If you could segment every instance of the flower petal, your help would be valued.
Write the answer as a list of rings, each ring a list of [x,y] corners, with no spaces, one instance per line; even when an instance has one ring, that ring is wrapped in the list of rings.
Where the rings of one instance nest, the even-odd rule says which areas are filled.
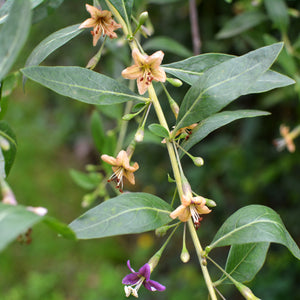
[[[148,281],[150,278],[151,271],[150,269],[150,265],[147,263],[145,264],[140,268],[138,273],[140,274],[138,275],[145,277],[145,281]]]
[[[86,4],[86,9],[90,14],[93,19],[97,19],[98,14],[100,10],[97,8],[88,4]]]
[[[170,217],[173,219],[174,219],[184,214],[185,212],[186,209],[187,211],[187,207],[183,205],[180,205],[180,206],[176,208],[173,212],[170,213]]]
[[[97,24],[93,18],[90,18],[86,20],[79,26],[80,30],[82,28],[88,28],[96,26],[96,24]]]
[[[158,51],[154,53],[146,59],[146,63],[150,65],[151,68],[157,68],[161,65],[164,55],[165,54],[161,51]]]
[[[124,171],[123,176],[133,185],[135,185],[135,177],[133,173],[134,172],[132,172],[125,170]]]
[[[123,77],[127,79],[137,79],[138,77],[142,77],[143,73],[138,65],[133,65],[123,70],[121,74],[122,74]]]
[[[134,273],[135,273],[135,270],[131,267],[130,262],[130,260],[128,260],[127,263],[127,265],[130,271]]]
[[[128,285],[132,285],[137,283],[140,279],[140,277],[139,277],[137,272],[133,273],[131,273],[125,276],[122,280],[122,284]]]
[[[136,65],[141,66],[145,65],[146,62],[148,58],[148,56],[146,55],[141,54],[139,50],[136,48],[135,47],[132,51],[132,56],[134,61]]]
[[[164,82],[166,81],[166,74],[164,70],[162,68],[158,67],[154,69],[151,69],[153,77],[153,78],[155,81]]]
[[[116,158],[116,162],[117,166],[121,166],[125,169],[126,169],[131,166],[129,164],[129,159],[127,154],[125,150],[121,150],[118,154]]]
[[[167,288],[165,286],[156,281],[152,280],[147,280],[149,281],[144,281],[144,283],[143,283],[145,287],[146,288],[151,291],[163,291]]]
[[[105,162],[111,165],[116,166],[117,161],[116,158],[113,157],[105,154],[103,155],[101,155],[101,159]]]
[[[143,80],[141,81],[139,77],[137,80],[137,82],[138,90],[140,95],[146,94],[144,93],[148,90],[149,84],[148,86],[147,81]]]

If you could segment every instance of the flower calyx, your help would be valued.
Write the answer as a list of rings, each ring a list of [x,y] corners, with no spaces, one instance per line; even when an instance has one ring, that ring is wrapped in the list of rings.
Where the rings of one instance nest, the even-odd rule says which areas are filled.
[[[137,48],[132,49],[132,56],[135,64],[131,66],[122,71],[122,76],[127,79],[137,79],[137,83],[138,89],[140,95],[144,94],[147,91],[153,80],[155,81],[166,82],[166,74],[164,70],[160,66],[164,56],[164,54],[162,51],[158,51],[153,54],[149,56],[145,54],[141,54]]]
[[[122,26],[114,21],[112,17],[112,13],[110,11],[106,10],[102,10],[88,4],[86,4],[86,10],[90,13],[91,17],[86,20],[81,24],[79,28],[88,28],[93,27],[93,31],[92,29],[91,33],[93,36],[93,46],[95,46],[102,35],[105,36],[105,35],[112,39],[117,38],[117,34],[114,31],[117,29],[121,28]]]
[[[121,150],[117,156],[116,158],[105,154],[101,156],[101,159],[105,162],[111,165],[112,165],[112,169],[114,173],[112,175],[108,180],[108,182],[113,181],[117,182],[116,183],[116,188],[118,188],[120,192],[123,192],[123,180],[124,176],[133,186],[135,183],[135,178],[133,173],[140,168],[137,162],[135,162],[131,167],[130,162],[130,158],[125,150]]]

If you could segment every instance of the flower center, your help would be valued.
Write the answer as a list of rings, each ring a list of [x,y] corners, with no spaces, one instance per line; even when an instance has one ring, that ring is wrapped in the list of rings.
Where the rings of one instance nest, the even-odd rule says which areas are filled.
[[[141,70],[143,73],[142,77],[139,78],[140,82],[144,81],[146,85],[150,85],[152,81],[154,78],[151,71],[150,67],[147,65],[146,65],[142,67]]]
[[[196,206],[193,204],[190,205],[190,210],[194,225],[197,230],[200,227],[202,219],[203,219],[198,212]]]
[[[108,180],[108,182],[115,181],[116,185],[116,189],[117,187],[122,194],[123,190],[123,181],[124,169],[123,167],[119,167],[119,168],[115,170],[113,174],[112,174]]]
[[[137,282],[137,283],[134,284],[129,286],[125,286],[124,288],[126,297],[130,297],[128,296],[132,295],[137,298],[138,298],[138,291],[145,279],[146,278],[142,276]]]

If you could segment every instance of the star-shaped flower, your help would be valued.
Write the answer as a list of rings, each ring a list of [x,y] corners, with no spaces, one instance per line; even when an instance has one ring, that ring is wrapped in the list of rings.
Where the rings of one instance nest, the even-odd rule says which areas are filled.
[[[93,31],[92,29],[91,33],[93,36],[93,46],[95,46],[102,35],[106,35],[112,39],[117,38],[117,34],[114,31],[117,29],[122,27],[121,25],[115,22],[112,18],[112,14],[110,11],[106,10],[101,10],[95,7],[88,4],[86,4],[86,10],[90,13],[91,17],[83,22],[80,26],[79,28],[88,28],[93,27]]]
[[[196,228],[199,228],[202,219],[201,215],[210,213],[212,211],[205,205],[206,201],[204,197],[198,196],[193,198],[191,193],[187,193],[182,196],[181,201],[181,205],[174,210],[170,215],[170,217],[174,219],[178,217],[180,221],[184,222],[188,221],[191,216],[193,220],[193,222]]]
[[[122,150],[121,150],[117,156],[116,158],[106,155],[102,155],[101,158],[104,162],[106,162],[111,165],[112,165],[113,175],[108,179],[109,183],[111,181],[115,181],[117,185],[115,186],[119,189],[121,193],[123,189],[123,177],[127,178],[130,183],[134,185],[135,183],[135,178],[133,173],[140,168],[137,162],[135,162],[131,167],[130,162],[130,160],[126,151]]]
[[[295,128],[290,132],[290,128],[289,127],[282,124],[281,126],[280,124],[280,133],[282,137],[282,138],[275,139],[273,142],[275,145],[278,151],[281,151],[286,147],[288,151],[292,153],[295,152],[296,148],[293,140],[300,134],[300,127],[298,126]]]
[[[137,48],[134,48],[132,52],[132,56],[135,64],[129,67],[122,71],[122,76],[127,79],[137,79],[137,83],[139,94],[144,94],[147,90],[152,81],[153,80],[162,82],[166,82],[166,74],[164,70],[160,66],[164,56],[164,54],[161,50],[156,52],[150,56],[141,54]]]
[[[130,261],[128,259],[127,264],[127,265],[131,273],[127,275],[123,278],[122,283],[125,284],[124,290],[125,290],[126,297],[129,297],[131,294],[137,298],[138,296],[138,291],[142,284],[147,289],[150,291],[163,291],[165,290],[165,286],[164,286],[159,283],[155,281],[150,279],[151,269],[150,265],[147,263],[140,268],[138,272],[134,271],[134,269],[132,269],[130,265]]]

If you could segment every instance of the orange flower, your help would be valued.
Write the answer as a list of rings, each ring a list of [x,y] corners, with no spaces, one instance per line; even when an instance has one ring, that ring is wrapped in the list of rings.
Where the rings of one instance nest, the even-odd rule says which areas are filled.
[[[117,34],[113,31],[115,30],[122,27],[121,25],[115,22],[112,18],[112,14],[110,11],[106,10],[101,10],[93,6],[86,4],[86,8],[89,13],[90,13],[91,17],[83,22],[80,26],[79,28],[88,28],[93,27],[93,31],[92,29],[91,33],[93,36],[93,46],[95,46],[102,35],[106,35],[112,39],[117,38]]]
[[[283,138],[274,140],[274,143],[278,150],[279,151],[283,150],[285,146],[287,148],[290,153],[295,152],[295,150],[296,148],[294,143],[293,140],[297,135],[298,134],[297,129],[299,132],[299,128],[296,127],[291,133],[289,127],[282,124],[281,126],[280,124],[280,133],[282,137]],[[297,134],[294,134],[296,133],[297,131]]]
[[[108,180],[108,182],[113,181],[115,181],[117,185],[116,186],[119,190],[121,193],[123,189],[123,177],[127,178],[127,179],[130,183],[134,185],[135,183],[135,178],[133,173],[137,170],[138,170],[139,166],[137,162],[134,163],[133,166],[130,166],[130,160],[126,151],[122,150],[121,150],[117,156],[116,158],[106,155],[102,155],[101,158],[103,161],[111,165],[112,165],[112,169],[114,173],[112,175]]]
[[[174,219],[178,217],[180,221],[184,222],[188,221],[190,217],[192,217],[195,228],[199,228],[202,219],[201,215],[210,213],[212,211],[205,205],[206,203],[206,199],[200,196],[194,197],[193,198],[191,193],[190,192],[188,193],[183,195],[181,199],[182,204],[173,211],[170,215],[171,218]]]
[[[144,94],[147,90],[152,81],[153,80],[162,82],[166,82],[166,74],[163,69],[159,67],[163,59],[164,55],[163,51],[158,51],[150,56],[141,54],[139,50],[136,47],[132,52],[132,56],[135,64],[129,67],[122,71],[122,76],[127,79],[137,79],[137,83],[139,94]]]

